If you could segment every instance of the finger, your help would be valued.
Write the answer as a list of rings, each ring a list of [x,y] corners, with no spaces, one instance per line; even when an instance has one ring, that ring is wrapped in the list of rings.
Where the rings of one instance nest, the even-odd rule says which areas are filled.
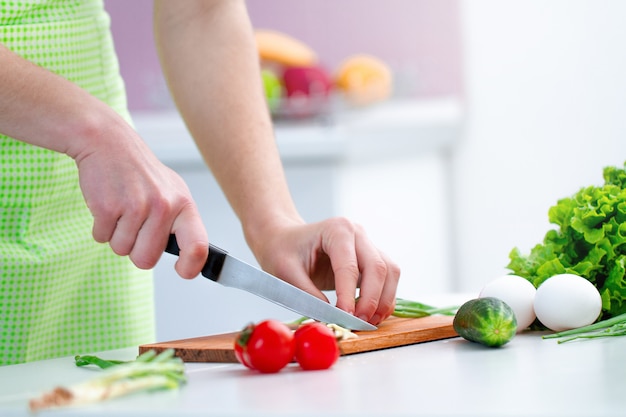
[[[124,256],[129,255],[134,247],[137,236],[145,220],[146,216],[141,212],[125,212],[119,219],[111,237],[109,244],[114,252],[119,255]]]
[[[156,265],[163,253],[170,235],[169,231],[172,227],[168,225],[172,222],[165,217],[165,213],[160,214],[156,213],[151,214],[138,232],[134,245],[129,255],[130,258],[137,267],[143,269],[151,269]]]
[[[376,310],[370,319],[371,323],[376,325],[380,323],[390,316],[391,316],[395,308],[396,294],[400,276],[400,268],[383,253],[379,253],[386,264],[387,275],[384,281],[383,288],[378,301],[378,305]],[[357,309],[359,308],[357,302]]]
[[[335,279],[335,288],[337,299],[336,307],[355,315],[355,304],[356,290],[360,275],[357,257],[354,246],[354,237],[352,233],[342,233],[343,236],[339,236],[335,237],[334,241],[324,248],[330,259]],[[364,316],[360,318],[366,319]]]
[[[92,231],[92,235],[95,241],[101,243],[105,243],[110,241],[119,220],[121,213],[113,212],[108,213],[102,210],[89,206],[89,208],[92,213],[94,220]]]
[[[178,274],[183,278],[189,279],[194,278],[199,275],[206,262],[208,255],[208,236],[201,218],[194,205],[183,210],[174,221],[171,232],[175,234],[180,249],[179,258],[176,262],[175,267]],[[164,243],[161,249],[165,247]]]
[[[279,269],[283,272],[279,272],[275,275],[283,280],[316,297],[326,302],[330,302],[326,296],[312,281],[306,271],[305,271],[297,258],[292,258],[292,260],[287,260]],[[286,273],[283,271],[289,271]]]
[[[104,243],[109,242],[113,234],[118,219],[106,219],[98,218],[94,217],[94,224],[92,230],[92,235],[95,241],[100,243]]]
[[[366,238],[361,233],[356,236],[355,242],[357,256],[361,272],[361,277],[359,297],[355,310],[355,315],[365,320],[372,322],[380,320],[380,317],[374,315],[378,310],[388,273],[387,264],[376,247]]]

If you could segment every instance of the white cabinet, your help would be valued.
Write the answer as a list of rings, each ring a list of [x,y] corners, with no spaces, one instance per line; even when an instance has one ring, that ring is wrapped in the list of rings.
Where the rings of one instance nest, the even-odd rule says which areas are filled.
[[[330,120],[276,124],[275,134],[289,185],[298,209],[307,221],[315,221],[339,215],[348,217],[364,225],[374,242],[400,264],[403,272],[398,296],[417,298],[423,292],[443,292],[449,289],[449,267],[448,164],[451,150],[458,138],[462,113],[459,102],[453,98],[437,100],[393,102],[344,113]],[[294,313],[238,290],[226,288],[202,278],[188,281],[178,278],[173,269],[174,256],[164,255],[155,269],[155,292],[158,340],[167,340],[237,330],[247,323],[270,317],[286,320],[298,317]],[[178,114],[134,114],[134,120],[138,131],[161,160],[185,178],[200,208],[212,242],[251,264],[257,264],[245,243],[239,223],[197,150]]]

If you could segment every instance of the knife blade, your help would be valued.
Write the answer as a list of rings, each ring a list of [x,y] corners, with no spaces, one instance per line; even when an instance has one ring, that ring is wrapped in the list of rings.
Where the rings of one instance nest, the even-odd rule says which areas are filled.
[[[210,243],[207,260],[201,272],[203,276],[224,286],[236,288],[249,292],[306,317],[326,323],[332,323],[351,330],[369,331],[376,330],[377,327],[318,298],[266,272],[232,256],[226,251]],[[175,235],[171,234],[165,252],[178,256],[180,251]]]

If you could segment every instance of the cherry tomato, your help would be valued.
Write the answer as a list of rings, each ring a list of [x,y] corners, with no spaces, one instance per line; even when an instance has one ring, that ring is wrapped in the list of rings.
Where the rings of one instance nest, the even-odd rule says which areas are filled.
[[[293,360],[295,348],[293,331],[288,326],[281,322],[276,320],[264,320],[264,321],[246,326],[240,333],[235,342],[235,355],[240,362],[249,368],[264,373],[274,373],[279,371]]]
[[[340,355],[339,347],[333,331],[329,327],[322,323],[318,322],[312,322],[300,326],[296,331],[294,335],[295,343],[295,359],[303,370],[317,370],[328,369],[336,362]]]
[[[236,357],[238,361],[250,369],[254,369],[250,362],[245,348],[247,341],[254,327],[254,324],[249,324],[242,330],[235,341],[234,346],[234,352]]]

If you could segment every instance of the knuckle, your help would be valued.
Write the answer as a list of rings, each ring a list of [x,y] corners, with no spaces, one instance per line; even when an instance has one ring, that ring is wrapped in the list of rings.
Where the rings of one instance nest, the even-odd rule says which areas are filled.
[[[392,262],[391,262],[387,264],[388,272],[388,276],[389,276],[393,279],[398,280],[401,274],[401,268],[396,264]]]
[[[374,274],[379,277],[387,277],[388,273],[388,266],[386,262],[381,258],[381,259],[374,260],[371,267]]]
[[[332,228],[339,230],[350,231],[348,232],[354,233],[359,226],[355,224],[347,218],[343,217],[335,217],[328,220]]]
[[[189,248],[189,255],[191,259],[198,261],[202,261],[206,260],[208,253],[208,247],[206,242],[199,240],[190,243]]]
[[[126,204],[125,208],[127,213],[134,217],[144,217],[151,209],[151,204],[148,202],[140,198],[135,198],[137,199],[132,199]]]
[[[172,212],[172,206],[170,202],[166,199],[160,198],[155,198],[149,203],[150,216],[158,222],[160,222],[170,217],[170,213]]]
[[[97,202],[92,202],[89,204],[89,208],[94,218],[96,224],[106,223],[110,221],[115,222],[120,217],[120,213],[119,209],[111,204],[100,201]]]
[[[394,311],[395,307],[395,300],[390,300],[392,301],[380,301],[377,308],[381,315],[387,316],[391,314]]]
[[[379,305],[379,303],[377,299],[372,298],[368,297],[369,298],[360,298],[357,302],[360,310],[365,311],[370,315],[378,309]]]
[[[357,233],[360,234],[365,234],[365,227],[358,223],[352,223],[353,230]]]
[[[162,219],[169,218],[189,209],[194,210],[196,206],[194,201],[190,195],[184,193],[181,195],[177,195],[173,197],[169,197],[165,195],[159,194],[153,196],[149,203],[149,208],[151,216],[154,216]]]
[[[348,277],[352,277],[356,280],[358,280],[360,276],[358,264],[354,261],[350,261],[336,268],[335,274],[341,276]]]

